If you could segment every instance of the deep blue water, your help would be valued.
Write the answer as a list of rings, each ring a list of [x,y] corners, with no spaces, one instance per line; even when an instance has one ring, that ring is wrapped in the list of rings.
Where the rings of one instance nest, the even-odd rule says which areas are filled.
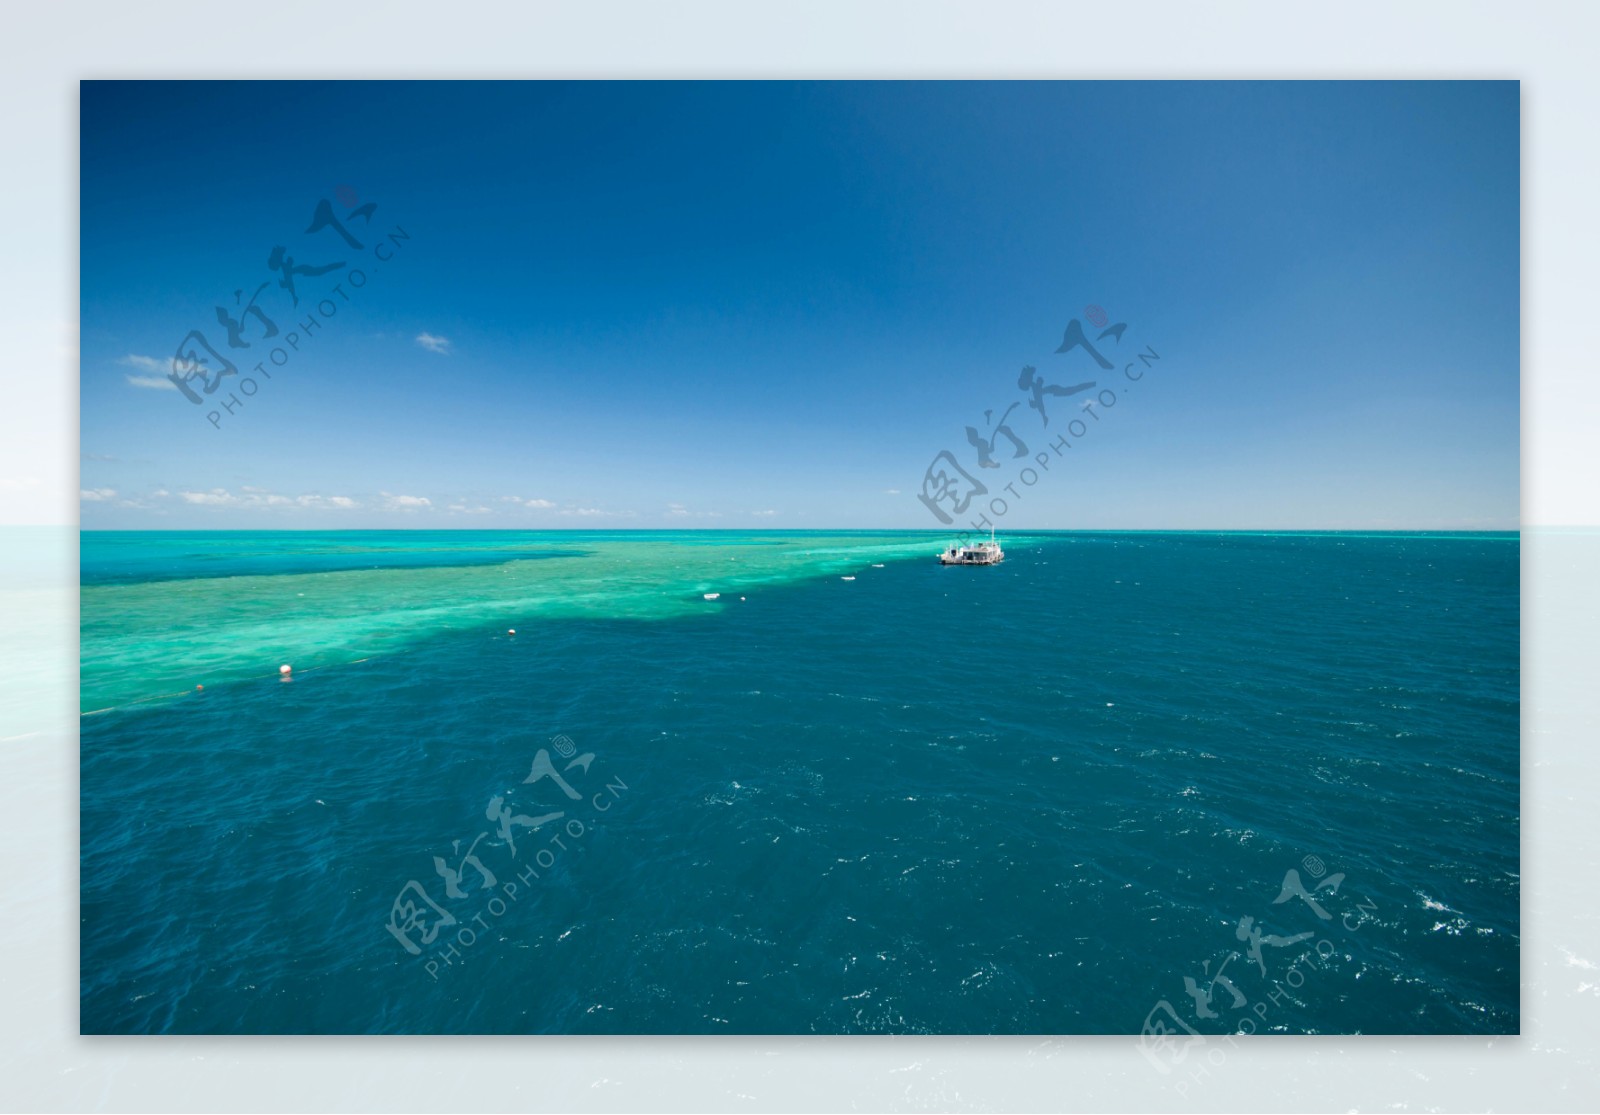
[[[224,680],[180,699],[124,703],[82,719],[81,1026],[84,1032],[1132,1033],[1167,1010],[1196,1032],[1370,1033],[1515,1033],[1519,1024],[1519,561],[1516,535],[1061,534],[1009,539],[1003,566],[970,570],[875,553],[684,611],[681,590],[662,615],[556,615],[442,624],[364,658],[294,675]],[[203,566],[170,581],[171,536],[121,536],[108,567],[104,540],[85,539],[85,658],[133,592],[168,591],[175,610],[205,591]],[[412,956],[385,926],[410,880],[455,921]],[[237,587],[407,584],[436,572],[331,573],[303,556]],[[454,549],[480,579],[497,574],[481,555],[544,542],[486,537]],[[452,867],[483,832],[475,853],[496,884],[463,865],[460,899],[448,897],[433,857]],[[565,816],[502,841],[488,807],[498,795],[514,817]],[[586,535],[576,556],[517,565],[600,569],[610,542]],[[269,554],[284,536],[214,536],[219,550]],[[524,783],[541,748],[579,797],[574,801],[550,778]],[[135,613],[158,644],[163,631],[144,600]],[[594,759],[569,769],[554,736]],[[1279,898],[1291,869],[1309,898]]]

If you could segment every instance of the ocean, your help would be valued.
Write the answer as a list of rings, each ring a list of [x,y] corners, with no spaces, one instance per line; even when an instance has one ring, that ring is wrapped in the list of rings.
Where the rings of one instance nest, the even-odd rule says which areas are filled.
[[[1519,1026],[1519,536],[1512,534],[1062,532],[1001,536],[1007,560],[994,568],[941,568],[933,557],[946,538],[899,532],[439,532],[83,533],[81,543],[81,1030],[86,1033],[1101,1033],[1141,1035],[1158,1058],[1174,1039],[1236,1033],[1515,1033]]]

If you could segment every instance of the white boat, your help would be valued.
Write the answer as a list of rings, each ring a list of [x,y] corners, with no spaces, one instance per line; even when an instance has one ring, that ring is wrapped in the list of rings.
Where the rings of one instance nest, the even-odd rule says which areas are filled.
[[[939,555],[939,563],[947,565],[989,565],[998,564],[1004,557],[1004,552],[996,541],[991,530],[991,539],[986,542],[963,545],[951,545]]]

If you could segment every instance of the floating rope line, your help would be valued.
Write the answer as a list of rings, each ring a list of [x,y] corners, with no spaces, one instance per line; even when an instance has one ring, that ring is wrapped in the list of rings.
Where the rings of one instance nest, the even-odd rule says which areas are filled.
[[[80,718],[112,711],[154,701],[169,699],[181,696],[190,695],[203,690],[203,685],[197,685],[195,689],[189,689],[134,699],[121,705],[114,705],[99,709],[80,712]],[[359,659],[329,663],[299,671],[302,675],[340,666],[357,664],[371,660],[371,655]],[[239,683],[270,678],[292,679],[293,673],[274,672],[269,674],[249,676],[230,680]]]

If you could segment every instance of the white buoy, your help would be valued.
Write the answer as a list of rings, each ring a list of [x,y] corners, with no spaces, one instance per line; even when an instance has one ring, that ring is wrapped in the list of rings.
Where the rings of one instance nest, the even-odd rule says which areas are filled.
[[[292,671],[292,666],[285,664],[279,667],[280,675],[289,675]]]
[[[517,631],[513,628],[508,630],[508,635],[515,635]]]

